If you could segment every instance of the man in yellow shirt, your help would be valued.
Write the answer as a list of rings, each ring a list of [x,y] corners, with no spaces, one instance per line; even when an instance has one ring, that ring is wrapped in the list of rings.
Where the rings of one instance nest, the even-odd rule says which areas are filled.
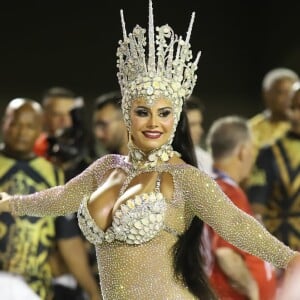
[[[271,144],[276,140],[281,137],[289,130],[290,126],[287,120],[290,108],[292,93],[293,89],[293,85],[298,79],[298,75],[292,70],[284,68],[278,68],[270,71],[264,77],[262,84],[262,88],[263,98],[266,110],[258,114],[249,120],[249,124],[252,132],[255,146],[257,150],[267,145]]]

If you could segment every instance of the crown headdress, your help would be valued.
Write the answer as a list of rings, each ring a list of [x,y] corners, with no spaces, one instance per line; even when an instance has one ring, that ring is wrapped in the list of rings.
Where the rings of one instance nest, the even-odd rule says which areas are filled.
[[[200,56],[200,52],[198,52],[196,59],[192,62],[192,53],[189,41],[190,39],[195,14],[193,12],[185,40],[175,34],[169,25],[164,25],[160,27],[156,27],[156,36],[154,31],[154,27],[152,1],[150,0],[149,5],[148,51],[147,55],[145,49],[147,45],[145,34],[146,30],[137,25],[133,30],[133,32],[127,35],[123,13],[121,9],[121,18],[123,33],[123,41],[120,41],[117,53],[118,58],[117,63],[119,70],[117,74],[123,98],[122,101],[122,106],[125,122],[130,127],[130,109],[132,100],[141,97],[145,97],[150,106],[158,97],[165,97],[172,101],[175,113],[175,123],[178,122],[182,106],[184,100],[190,96],[194,87],[197,77],[195,73]]]

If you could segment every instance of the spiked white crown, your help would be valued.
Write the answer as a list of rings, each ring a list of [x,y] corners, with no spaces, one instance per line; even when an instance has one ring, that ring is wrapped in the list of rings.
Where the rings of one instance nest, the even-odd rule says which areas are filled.
[[[122,9],[121,12],[121,18],[123,33],[123,41],[119,41],[119,46],[117,50],[117,66],[119,70],[117,74],[122,95],[122,108],[126,125],[130,127],[130,110],[132,101],[140,97],[144,97],[150,106],[159,97],[167,98],[172,101],[177,125],[182,107],[183,101],[190,96],[195,85],[197,77],[195,73],[200,56],[199,51],[196,58],[193,62],[191,47],[189,42],[195,15],[194,13],[192,14],[186,37],[185,39],[175,34],[169,25],[164,25],[160,27],[156,27],[156,36],[154,31],[154,27],[152,1],[150,0],[149,5],[148,49],[148,53],[146,54],[147,41],[145,36],[146,30],[136,25],[132,33],[127,35]]]

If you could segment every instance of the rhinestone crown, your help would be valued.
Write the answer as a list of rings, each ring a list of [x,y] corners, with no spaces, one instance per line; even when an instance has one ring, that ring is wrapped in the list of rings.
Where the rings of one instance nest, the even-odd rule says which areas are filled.
[[[147,104],[151,105],[158,97],[165,97],[172,101],[175,114],[175,123],[178,122],[182,107],[183,101],[190,96],[194,87],[197,77],[195,73],[200,56],[199,51],[196,58],[193,62],[191,47],[189,42],[195,15],[195,13],[192,14],[186,37],[185,39],[175,34],[169,25],[164,25],[160,27],[156,27],[156,36],[154,32],[154,27],[152,1],[150,0],[149,5],[148,51],[147,58],[145,49],[147,45],[145,34],[146,30],[136,25],[132,33],[127,35],[123,13],[121,9],[121,20],[123,32],[123,41],[119,41],[119,46],[117,52],[117,66],[119,70],[117,74],[123,98],[122,101],[122,107],[126,125],[130,128],[130,110],[132,100],[143,97],[147,100]]]

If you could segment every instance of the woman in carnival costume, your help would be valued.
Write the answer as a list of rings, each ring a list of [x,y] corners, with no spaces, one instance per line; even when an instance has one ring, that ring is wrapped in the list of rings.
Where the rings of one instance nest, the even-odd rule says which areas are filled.
[[[206,300],[217,299],[207,282],[203,269],[203,264],[199,250],[200,237],[204,221],[223,237],[236,246],[271,263],[280,268],[285,268],[289,265],[293,266],[299,263],[299,255],[273,237],[253,218],[245,214],[233,205],[221,191],[215,182],[203,172],[196,168],[192,144],[188,134],[188,125],[182,109],[183,103],[191,94],[196,81],[195,73],[200,54],[193,60],[189,42],[194,18],[193,13],[186,38],[178,37],[168,25],[154,28],[152,2],[149,3],[149,16],[148,42],[145,37],[146,30],[137,25],[130,34],[126,33],[125,22],[121,11],[123,38],[119,43],[117,54],[118,77],[122,95],[122,108],[129,135],[129,156],[107,155],[94,163],[78,176],[64,185],[26,196],[1,194],[0,211],[8,211],[15,215],[54,216],[67,214],[77,211],[80,226],[85,236],[96,247],[102,295],[103,299],[202,299]]]

